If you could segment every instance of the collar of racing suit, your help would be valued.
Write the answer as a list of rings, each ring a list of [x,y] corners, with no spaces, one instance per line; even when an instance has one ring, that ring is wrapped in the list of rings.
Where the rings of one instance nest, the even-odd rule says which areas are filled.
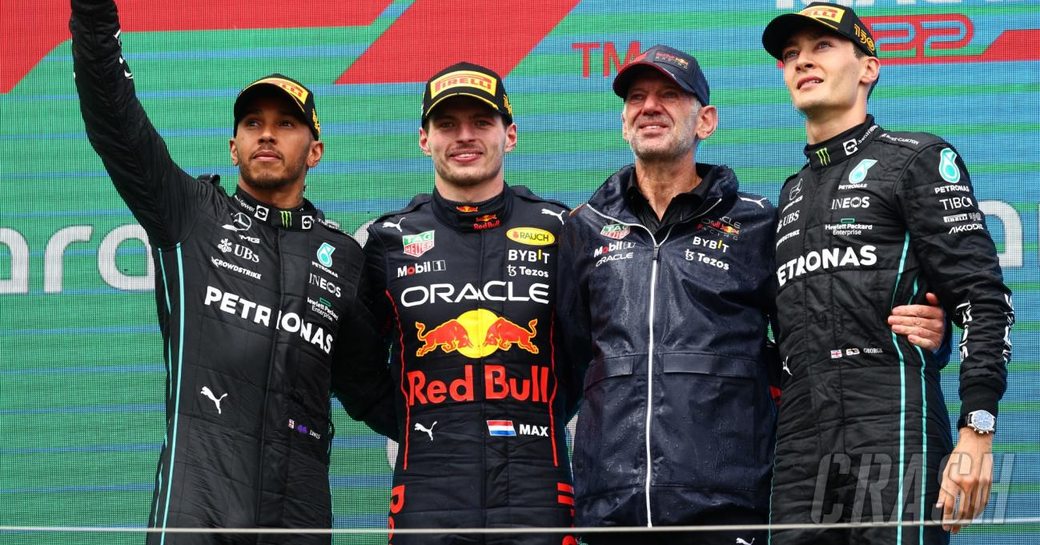
[[[324,219],[324,214],[309,201],[304,199],[301,205],[294,209],[280,209],[259,201],[243,191],[239,190],[233,194],[234,201],[238,207],[254,218],[277,228],[292,230],[310,230],[315,223]]]
[[[512,208],[512,190],[506,185],[501,193],[485,201],[473,203],[468,203],[451,201],[443,197],[434,189],[432,196],[434,214],[441,221],[461,231],[482,231],[499,227],[507,222]]]
[[[881,132],[880,128],[875,122],[873,116],[868,114],[864,123],[847,130],[823,142],[812,145],[806,145],[803,151],[807,158],[812,169],[818,169],[845,161],[857,153],[870,140],[876,137]]]

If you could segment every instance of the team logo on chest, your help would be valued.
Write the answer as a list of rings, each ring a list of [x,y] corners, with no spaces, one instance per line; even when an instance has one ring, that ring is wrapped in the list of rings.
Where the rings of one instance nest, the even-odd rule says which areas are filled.
[[[849,173],[848,180],[851,184],[860,184],[864,182],[869,169],[877,163],[877,160],[868,159],[864,159]]]
[[[403,253],[413,257],[419,257],[428,251],[434,248],[435,244],[435,231],[431,230],[414,235],[402,235]]]
[[[600,234],[606,237],[618,240],[624,239],[631,232],[631,228],[627,225],[616,223],[603,226]]]
[[[417,357],[422,357],[439,348],[445,353],[458,352],[469,358],[479,358],[487,356],[499,350],[509,350],[515,346],[532,354],[539,354],[539,347],[533,342],[537,334],[537,319],[530,320],[525,327],[485,309],[478,309],[465,312],[457,317],[428,329],[425,323],[415,322],[417,339],[422,343],[416,352]]]

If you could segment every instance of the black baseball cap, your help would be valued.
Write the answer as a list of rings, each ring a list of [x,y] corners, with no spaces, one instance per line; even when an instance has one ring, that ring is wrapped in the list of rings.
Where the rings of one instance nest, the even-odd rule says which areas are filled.
[[[491,69],[468,62],[460,62],[442,70],[430,78],[425,85],[422,104],[421,123],[425,123],[433,109],[447,98],[458,96],[468,96],[486,103],[503,117],[506,125],[512,124],[512,108],[501,77]]]
[[[701,70],[697,61],[694,57],[676,49],[663,45],[655,45],[624,66],[618,73],[613,82],[613,89],[616,94],[623,99],[627,97],[628,90],[639,71],[637,67],[649,67],[657,70],[674,81],[685,91],[694,95],[702,105],[708,105],[710,92],[707,80]]]
[[[799,12],[780,15],[772,20],[765,29],[762,36],[762,43],[767,52],[779,61],[788,39],[797,31],[806,26],[813,25],[826,29],[847,39],[869,56],[877,57],[876,45],[869,29],[851,8],[832,3],[822,2],[813,2]]]
[[[234,104],[235,135],[237,132],[237,127],[239,122],[245,114],[244,109],[249,99],[262,90],[276,89],[291,99],[300,109],[302,118],[307,124],[316,139],[320,139],[320,125],[316,110],[314,95],[306,86],[299,82],[281,74],[275,73],[254,81],[241,90]]]

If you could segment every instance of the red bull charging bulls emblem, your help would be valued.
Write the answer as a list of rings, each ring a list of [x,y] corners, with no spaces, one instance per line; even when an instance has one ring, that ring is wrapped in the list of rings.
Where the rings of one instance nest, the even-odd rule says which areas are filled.
[[[525,328],[484,308],[466,312],[427,331],[426,325],[420,322],[415,322],[418,340],[422,343],[416,351],[417,356],[422,357],[439,348],[445,353],[456,351],[465,356],[476,359],[487,356],[498,350],[509,350],[514,346],[533,354],[539,354],[539,348],[533,341],[537,334],[537,319],[530,320]]]

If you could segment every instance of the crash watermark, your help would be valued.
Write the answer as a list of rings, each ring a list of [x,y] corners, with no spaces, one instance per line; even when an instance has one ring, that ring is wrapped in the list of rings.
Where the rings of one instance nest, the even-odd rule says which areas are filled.
[[[975,502],[980,501],[987,480],[991,480],[985,512],[975,521],[1001,523],[1007,515],[1016,457],[1012,452],[996,457],[989,452],[980,460],[973,460],[966,452],[948,455],[939,460],[916,453],[909,455],[901,468],[899,459],[890,452],[869,452],[853,455],[842,453],[830,453],[819,459],[809,520],[816,525],[844,522],[859,523],[888,523],[904,521],[942,521],[943,509],[935,506],[940,490],[961,502],[966,501],[957,485],[978,480]]]

